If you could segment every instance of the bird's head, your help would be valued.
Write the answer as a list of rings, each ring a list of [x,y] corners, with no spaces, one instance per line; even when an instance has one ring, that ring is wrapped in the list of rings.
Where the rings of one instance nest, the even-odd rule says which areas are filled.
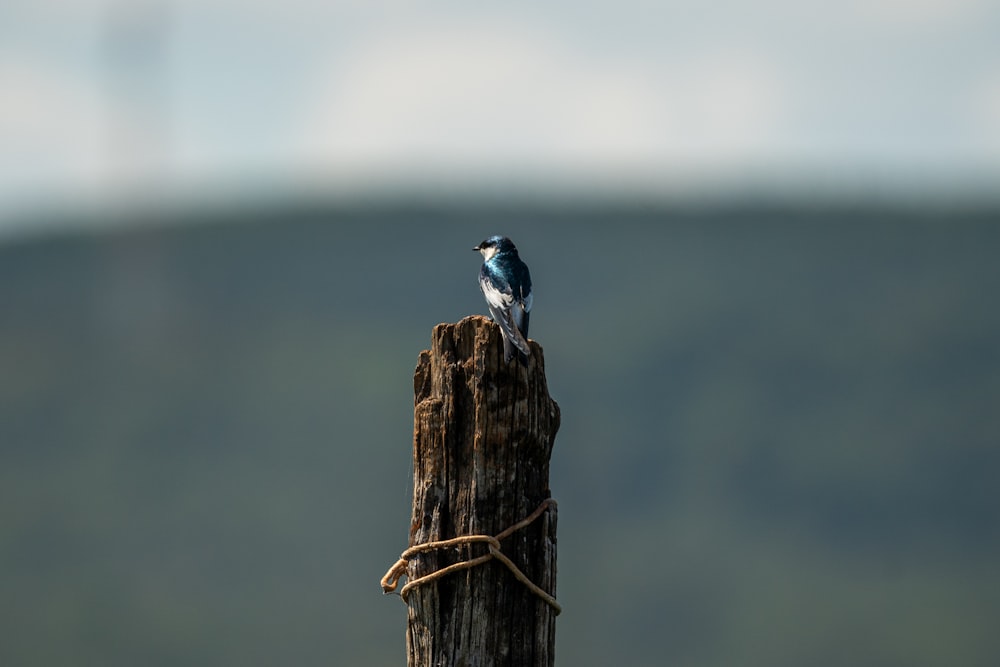
[[[479,251],[483,257],[487,261],[500,252],[516,252],[516,248],[509,238],[501,236],[491,236],[472,249],[475,251]]]

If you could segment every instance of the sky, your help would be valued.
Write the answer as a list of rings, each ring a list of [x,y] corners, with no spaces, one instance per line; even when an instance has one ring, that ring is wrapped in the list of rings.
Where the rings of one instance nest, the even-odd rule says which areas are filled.
[[[660,196],[741,189],[925,192],[988,191],[1000,176],[1000,2],[988,0],[846,0],[830,3],[795,0],[654,2],[649,0],[474,3],[466,2],[243,0],[5,0],[0,12],[0,218],[59,203],[103,201],[143,194],[168,198],[226,193],[232,197],[303,190],[333,193],[389,190],[642,192]]]

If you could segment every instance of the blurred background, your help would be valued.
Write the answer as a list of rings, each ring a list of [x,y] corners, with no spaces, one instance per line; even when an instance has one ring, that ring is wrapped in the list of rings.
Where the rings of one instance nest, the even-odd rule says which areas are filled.
[[[406,545],[410,506],[413,369],[434,325],[484,311],[472,246],[495,232],[513,237],[535,278],[532,335],[545,349],[549,386],[564,415],[552,462],[552,493],[560,501],[557,660],[560,665],[993,666],[1000,657],[1000,316],[994,294],[1000,274],[1000,6],[988,0],[868,0],[836,3],[643,2],[453,3],[178,0],[12,0],[0,9],[0,665],[393,665],[405,662],[405,606],[380,592],[378,580]]]

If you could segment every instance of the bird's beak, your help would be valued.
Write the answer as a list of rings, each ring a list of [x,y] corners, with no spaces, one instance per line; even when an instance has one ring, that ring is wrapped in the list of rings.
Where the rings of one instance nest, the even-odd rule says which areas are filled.
[[[481,250],[481,246],[477,246],[471,249],[474,251],[479,251]]]

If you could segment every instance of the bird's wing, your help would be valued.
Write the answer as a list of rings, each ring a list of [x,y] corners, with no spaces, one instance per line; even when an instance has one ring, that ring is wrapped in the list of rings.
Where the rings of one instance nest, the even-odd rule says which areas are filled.
[[[495,322],[500,326],[504,339],[510,341],[522,353],[530,356],[530,349],[527,342],[512,317],[511,309],[507,308],[499,308],[492,305],[488,306]]]
[[[518,324],[512,315],[512,308],[520,310],[520,306],[508,282],[501,276],[484,264],[479,277],[480,286],[494,320],[500,326],[505,338],[513,343],[523,354],[530,355],[530,349]]]
[[[531,306],[532,308],[533,296],[529,288],[526,294],[522,291],[521,299],[517,299],[517,303],[512,309],[515,322],[523,337],[527,338],[528,334],[528,328]]]
[[[520,300],[523,309],[526,313],[530,312],[532,305],[533,299],[533,295],[529,287],[529,291],[525,294],[522,293],[522,296]]]
[[[481,270],[479,278],[479,283],[483,294],[489,306],[493,308],[509,309],[515,303],[515,296],[509,283],[498,273],[490,269],[488,265],[484,264]]]
[[[528,334],[528,328],[530,315],[530,311],[526,308],[516,304],[510,311],[512,315],[515,324],[522,336],[526,339]]]

